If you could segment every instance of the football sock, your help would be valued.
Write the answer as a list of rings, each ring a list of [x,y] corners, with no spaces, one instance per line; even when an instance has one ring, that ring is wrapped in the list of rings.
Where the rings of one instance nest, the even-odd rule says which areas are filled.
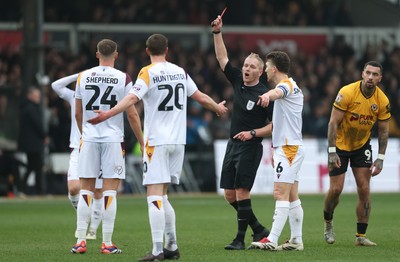
[[[94,198],[93,201],[91,216],[90,225],[89,230],[95,232],[96,232],[101,222],[101,213],[103,201],[103,198],[97,199]]]
[[[252,210],[251,208],[251,216],[250,216],[248,225],[250,226],[255,234],[260,233],[266,228],[261,224],[259,222]],[[237,211],[238,209],[238,203],[239,202],[235,201],[229,204]]]
[[[167,195],[163,195],[163,201],[165,216],[165,233],[164,231],[165,239],[165,248],[171,251],[173,251],[177,249],[176,232],[176,218],[174,209],[170,203]]]
[[[271,231],[268,237],[269,240],[274,243],[277,244],[280,236],[285,224],[289,214],[289,205],[290,205],[289,201],[276,201],[275,209]]]
[[[236,239],[241,241],[244,242],[244,240],[247,228],[249,223],[249,219],[252,213],[251,205],[251,201],[250,199],[247,199],[243,200],[237,201],[238,205],[237,217],[238,225],[238,231],[236,237]]]
[[[301,243],[303,242],[302,237],[302,229],[304,213],[303,208],[302,208],[300,199],[297,200],[292,202],[291,202],[289,206],[289,225],[290,223],[291,236],[290,240],[294,243]]]
[[[147,199],[148,205],[149,219],[152,235],[153,247],[152,254],[157,255],[163,252],[163,240],[165,228],[165,212],[163,202],[163,196],[152,195],[154,196],[148,196]]]
[[[80,195],[81,194],[72,195],[69,193],[68,192],[68,197],[72,205],[76,210],[77,208],[79,199]]]
[[[78,201],[77,212],[77,244],[78,244],[82,241],[86,241],[86,233],[88,226],[88,222],[90,218],[91,210],[92,206],[93,192],[86,190],[80,190],[80,200]]]
[[[107,246],[111,246],[112,244],[112,236],[114,228],[115,219],[117,211],[117,192],[114,190],[108,190],[103,192],[103,199],[104,203],[102,206],[102,210],[101,210],[103,218],[102,217],[103,222],[102,225],[103,243]]]
[[[357,235],[360,236],[360,235],[365,236],[368,225],[367,223],[357,223]]]

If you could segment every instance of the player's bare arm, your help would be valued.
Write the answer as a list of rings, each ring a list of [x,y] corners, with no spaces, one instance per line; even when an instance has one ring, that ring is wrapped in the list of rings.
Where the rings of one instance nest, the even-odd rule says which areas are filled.
[[[141,121],[138,113],[134,104],[127,109],[127,116],[130,126],[136,137],[140,145],[140,149],[142,153],[143,151],[143,146],[144,146],[142,129],[141,125]]]
[[[265,108],[266,107],[268,106],[270,102],[278,99],[283,97],[283,92],[281,89],[277,88],[275,88],[260,96],[257,102],[257,105],[259,105]]]
[[[225,105],[226,101],[225,100],[217,104],[212,98],[202,92],[198,90],[190,97],[199,103],[205,108],[214,112],[218,115],[216,116],[220,116],[224,114],[228,111],[228,109]]]
[[[383,169],[383,165],[385,153],[386,151],[389,134],[389,121],[385,120],[387,121],[378,121],[378,146],[379,146],[377,159],[374,161],[370,169],[372,173],[372,176],[378,175],[382,170]]]
[[[328,126],[328,144],[329,148],[335,148],[335,150],[331,151],[328,152],[328,164],[329,170],[332,170],[334,167],[339,168],[341,164],[340,159],[336,152],[336,143],[337,129],[340,123],[342,122],[345,112],[337,109],[333,106],[330,119]]]
[[[128,95],[123,98],[120,102],[118,102],[116,106],[111,109],[107,111],[98,110],[94,110],[97,114],[97,116],[87,121],[92,124],[97,124],[102,122],[106,120],[111,117],[115,116],[115,115],[127,110],[128,108],[137,103],[138,99],[134,94],[129,93]]]

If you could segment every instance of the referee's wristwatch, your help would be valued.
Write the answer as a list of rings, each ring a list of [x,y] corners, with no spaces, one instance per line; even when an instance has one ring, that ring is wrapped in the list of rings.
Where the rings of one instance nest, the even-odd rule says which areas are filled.
[[[255,138],[256,136],[256,132],[253,128],[250,132],[250,133],[252,136],[252,138]]]

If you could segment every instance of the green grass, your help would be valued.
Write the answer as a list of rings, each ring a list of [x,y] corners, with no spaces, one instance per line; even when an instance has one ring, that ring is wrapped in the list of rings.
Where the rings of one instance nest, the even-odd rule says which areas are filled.
[[[374,241],[378,243],[378,247],[354,247],[356,228],[355,205],[358,196],[351,194],[341,196],[341,201],[335,213],[336,244],[332,245],[326,244],[323,239],[323,221],[322,217],[323,195],[305,195],[301,197],[305,215],[303,228],[304,252],[268,252],[257,250],[235,251],[224,251],[223,246],[231,242],[236,232],[236,220],[234,211],[224,200],[222,196],[212,195],[170,195],[170,199],[176,211],[178,242],[181,253],[181,261],[326,261],[330,260],[343,261],[399,261],[397,250],[400,244],[400,217],[399,206],[400,194],[372,194],[372,212],[367,235]],[[101,255],[99,251],[101,243],[101,228],[98,232],[98,240],[88,241],[88,252],[83,255],[73,255],[68,252],[75,242],[74,234],[76,221],[75,213],[66,197],[56,197],[25,199],[0,199],[0,243],[1,261],[115,261],[135,261],[152,248],[146,201],[145,196],[118,196],[118,211],[113,238],[114,243],[124,251],[122,255]],[[253,208],[260,221],[270,228],[274,204],[272,195],[252,197]],[[281,242],[290,236],[288,223],[280,239]],[[246,245],[251,243],[251,229],[246,236]]]

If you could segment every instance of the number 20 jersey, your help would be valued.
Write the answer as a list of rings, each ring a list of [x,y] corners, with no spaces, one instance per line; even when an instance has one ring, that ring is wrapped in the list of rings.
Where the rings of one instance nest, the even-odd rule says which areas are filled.
[[[82,72],[78,77],[76,88],[75,97],[82,100],[83,113],[82,120],[82,141],[99,142],[123,142],[124,138],[124,133],[123,114],[118,114],[97,125],[92,125],[86,121],[98,115],[92,110],[109,110],[113,107],[127,95],[132,86],[132,81],[129,75],[115,68],[107,66],[97,66]]]
[[[185,71],[180,67],[169,62],[154,63],[141,69],[137,79],[130,92],[137,96],[138,98],[143,100],[144,108],[144,142],[150,146],[174,144],[186,144],[186,128],[187,106],[187,97],[191,96],[198,89],[195,83]]]

